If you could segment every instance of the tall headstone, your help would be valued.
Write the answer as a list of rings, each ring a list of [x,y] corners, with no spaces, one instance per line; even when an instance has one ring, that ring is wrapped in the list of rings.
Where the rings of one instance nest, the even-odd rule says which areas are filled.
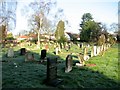
[[[67,73],[71,71],[72,69],[73,62],[72,59],[72,55],[71,54],[67,56],[66,59],[66,63],[65,72]]]
[[[53,86],[57,86],[61,81],[61,80],[57,78],[57,58],[47,58],[47,73],[46,84]]]
[[[97,48],[98,47],[94,46],[94,56],[97,56]]]
[[[43,62],[46,56],[46,49],[42,49],[44,50],[41,50],[41,56],[40,58]]]
[[[8,50],[7,57],[14,57],[14,52],[13,48],[9,48]]]
[[[100,47],[98,45],[97,49],[97,53],[95,54],[99,55],[100,51]]]
[[[25,48],[21,48],[20,51],[20,55],[25,55],[26,53],[26,49]]]
[[[58,55],[59,51],[59,47],[56,47],[55,50],[55,54]]]

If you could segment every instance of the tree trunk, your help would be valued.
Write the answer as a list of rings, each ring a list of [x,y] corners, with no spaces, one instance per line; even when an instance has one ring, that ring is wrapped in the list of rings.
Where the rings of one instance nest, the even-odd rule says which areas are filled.
[[[38,30],[38,43],[37,43],[39,50],[40,48],[40,30]]]

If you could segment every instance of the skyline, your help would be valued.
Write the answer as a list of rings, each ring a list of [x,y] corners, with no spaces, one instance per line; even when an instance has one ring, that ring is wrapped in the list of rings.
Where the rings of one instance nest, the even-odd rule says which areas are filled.
[[[76,0],[64,0],[66,1],[61,0],[57,0],[57,8],[59,8],[63,9],[64,14],[69,23],[71,27],[72,28],[65,28],[67,29],[66,31],[75,33],[79,33],[79,29],[78,31],[79,27],[80,29],[79,25],[81,22],[81,18],[84,13],[91,13],[93,18],[94,18],[94,20],[98,22],[102,22],[102,23],[107,25],[107,27],[111,26],[109,25],[113,23],[118,23],[118,3],[117,1],[119,0],[112,0],[108,2],[108,0],[103,1],[99,0],[95,1],[96,0],[89,0],[93,2],[86,2],[86,0],[82,1]],[[21,4],[17,9],[18,9],[16,16],[17,15],[16,29],[12,32],[15,33],[16,33],[22,30],[23,29],[28,29],[27,25],[27,21],[26,21],[24,16],[21,15],[20,11],[19,11],[22,6]],[[21,1],[22,4],[26,4],[25,3]]]

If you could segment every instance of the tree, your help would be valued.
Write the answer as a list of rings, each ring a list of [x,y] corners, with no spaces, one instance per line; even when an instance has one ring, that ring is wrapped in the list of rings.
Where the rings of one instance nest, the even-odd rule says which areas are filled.
[[[82,19],[82,23],[81,21],[82,25],[81,23],[80,26],[82,29],[80,31],[80,39],[83,41],[88,41],[86,42],[93,41],[97,41],[98,35],[100,31],[100,27],[101,28],[99,24],[100,23],[95,22],[93,19],[91,14],[89,13],[85,13],[84,15],[83,13]]]
[[[67,40],[65,36],[64,29],[65,31],[65,26],[63,21],[61,19],[58,23],[57,28],[55,32],[55,36],[58,43],[63,43]]]
[[[15,28],[16,24],[16,15],[17,1],[11,2],[9,2],[6,0],[2,1],[0,3],[0,30],[1,34],[0,37],[2,39],[2,43],[4,47],[5,45],[4,40],[5,40],[7,33],[8,30],[11,30]]]
[[[45,26],[48,25],[47,19],[48,20],[46,17],[49,13],[51,9],[51,8],[55,3],[56,2],[49,1],[37,0],[39,1],[32,2],[28,5],[33,9],[34,13],[33,16],[32,14],[33,20],[32,25],[34,26],[33,29],[34,30],[38,33],[38,46],[40,46],[40,35],[41,31],[46,30],[48,29],[49,28]],[[45,29],[46,27],[47,29]]]

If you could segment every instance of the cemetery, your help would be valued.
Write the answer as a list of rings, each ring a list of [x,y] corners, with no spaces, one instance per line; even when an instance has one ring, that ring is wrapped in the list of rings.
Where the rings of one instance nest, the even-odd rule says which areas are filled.
[[[9,48],[2,48],[2,72],[2,88],[30,88],[53,88],[51,87],[58,88],[92,88],[101,88],[99,87],[108,88],[106,87],[113,88],[117,88],[118,86],[118,54],[118,50],[117,48],[119,44],[114,44],[113,46],[107,47],[106,51],[104,51],[104,55],[102,57],[99,50],[99,54],[95,54],[98,52],[97,50],[93,50],[93,46],[88,47],[90,48],[85,49],[87,44],[85,43],[84,42],[83,48],[78,47],[78,45],[74,44],[72,44],[70,49],[71,50],[67,51],[63,48],[60,53],[56,54],[52,52],[56,49],[54,49],[53,44],[48,45],[50,50],[46,52],[46,50],[41,48],[43,47],[42,45],[40,50],[39,51],[34,43],[32,46],[28,46],[25,42],[22,48],[18,46],[12,47],[12,51],[11,52]],[[85,55],[89,56],[89,60],[84,60],[84,55]],[[96,46],[96,49],[100,47]],[[93,54],[91,55],[91,50]],[[86,50],[88,51],[83,51]]]
[[[119,57],[120,52],[118,47],[120,47],[120,30],[117,23],[114,23],[114,19],[110,20],[112,16],[110,11],[107,6],[111,5],[110,9],[111,8],[115,9],[112,6],[113,3],[106,2],[104,3],[102,8],[108,8],[106,9],[102,9],[97,6],[102,6],[99,2],[87,4],[83,5],[81,0],[65,0],[65,3],[60,0],[26,0],[25,4],[22,0],[16,0],[12,2],[11,0],[2,0],[0,3],[0,89],[4,90],[9,89],[13,90],[20,89],[29,89],[27,90],[34,89],[64,89],[96,89],[100,88],[116,90],[120,87],[119,68]],[[93,13],[90,13],[91,10],[87,11],[85,10],[92,8]],[[66,10],[64,7],[59,7],[60,5],[66,6]],[[99,14],[97,17],[95,13]],[[80,8],[75,8],[78,6]],[[102,13],[99,11],[103,11]],[[69,12],[68,14],[67,9]],[[106,16],[106,18],[103,17]]]

